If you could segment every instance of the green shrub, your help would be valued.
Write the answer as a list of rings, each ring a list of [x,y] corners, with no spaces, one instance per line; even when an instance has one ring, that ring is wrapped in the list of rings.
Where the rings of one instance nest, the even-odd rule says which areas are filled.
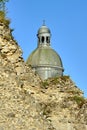
[[[5,12],[1,11],[0,12],[0,22],[6,25],[7,27],[8,25],[9,27],[10,21],[11,20],[7,19],[6,18]]]
[[[74,96],[73,98],[81,109],[82,105],[86,102],[85,101],[84,97]]]
[[[42,88],[45,88],[46,89],[48,85],[49,85],[47,81],[43,81],[42,84]]]
[[[69,78],[69,76],[63,75],[65,76],[61,76],[61,78],[63,81],[67,81]]]
[[[56,85],[57,84],[61,84],[61,85],[69,79],[69,76],[62,76],[58,77],[55,77],[51,79],[52,84]],[[61,81],[62,81],[62,82],[61,83]]]

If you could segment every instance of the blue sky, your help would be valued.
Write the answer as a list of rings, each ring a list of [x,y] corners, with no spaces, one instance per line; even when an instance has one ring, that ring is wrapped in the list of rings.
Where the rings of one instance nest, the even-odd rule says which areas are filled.
[[[11,23],[10,27],[14,29],[13,35],[22,49],[23,51],[23,56],[25,60],[27,59],[29,55],[37,46],[37,39],[36,35],[39,28],[42,24],[44,19],[46,21],[46,25],[50,28],[52,36],[51,41],[51,45],[58,53],[61,56],[65,70],[64,75],[69,75],[79,88],[85,92],[84,96],[87,97],[87,76],[86,78],[87,72],[87,23],[87,0],[23,0],[25,1],[19,0],[10,0],[7,4],[8,11],[7,16],[11,19]]]

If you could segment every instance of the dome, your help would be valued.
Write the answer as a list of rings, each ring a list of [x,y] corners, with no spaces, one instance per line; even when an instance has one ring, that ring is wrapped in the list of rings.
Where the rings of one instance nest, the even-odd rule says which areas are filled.
[[[31,65],[32,69],[37,73],[38,73],[41,78],[42,79],[46,79],[50,77],[60,76],[63,75],[63,71],[64,71],[62,62],[60,57],[56,52],[56,51],[52,49],[50,43],[51,33],[49,28],[44,25],[42,25],[38,31],[37,38],[38,36],[38,45],[37,47],[31,54],[28,58],[27,63],[29,65]]]
[[[42,47],[40,48],[38,48],[32,52],[27,61],[27,63],[31,65],[32,67],[39,66],[46,66],[59,68],[63,69],[63,67],[61,59],[59,55],[50,47],[43,47],[45,48]]]
[[[47,26],[43,25],[39,28],[38,33],[39,34],[46,33],[50,33],[50,30]]]

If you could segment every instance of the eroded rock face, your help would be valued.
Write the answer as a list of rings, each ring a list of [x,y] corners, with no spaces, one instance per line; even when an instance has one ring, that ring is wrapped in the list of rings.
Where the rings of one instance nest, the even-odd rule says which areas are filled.
[[[50,79],[43,81],[41,81],[38,75],[34,74],[34,73],[31,68],[27,66],[22,57],[22,52],[20,48],[17,43],[12,36],[11,31],[8,27],[1,23],[0,26],[0,130],[87,130],[87,100],[83,98],[83,93],[68,76],[64,76],[57,78]]]
[[[37,82],[40,81],[40,78],[33,73],[30,67],[27,66],[24,61],[22,57],[22,51],[20,47],[19,47],[17,43],[14,39],[11,33],[11,29],[7,26],[5,26],[2,22],[0,25],[0,62],[2,65],[0,66],[8,66],[8,68],[12,68],[14,73],[14,70],[17,75],[18,76],[22,78],[26,77],[26,75],[28,80],[30,79],[31,81],[29,82],[32,82],[33,79],[35,79],[35,78],[31,79],[33,78],[32,77],[38,77],[37,78]],[[29,78],[27,77],[31,77],[30,78]],[[29,74],[30,76],[28,76]],[[36,80],[35,81],[36,83]],[[33,82],[34,84],[34,81]]]

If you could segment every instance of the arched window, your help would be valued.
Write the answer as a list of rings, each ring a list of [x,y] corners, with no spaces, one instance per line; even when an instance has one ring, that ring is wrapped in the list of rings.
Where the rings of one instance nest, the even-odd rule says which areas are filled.
[[[46,37],[46,42],[49,43],[50,43],[50,37]]]
[[[44,37],[42,35],[42,43],[44,43]]]

